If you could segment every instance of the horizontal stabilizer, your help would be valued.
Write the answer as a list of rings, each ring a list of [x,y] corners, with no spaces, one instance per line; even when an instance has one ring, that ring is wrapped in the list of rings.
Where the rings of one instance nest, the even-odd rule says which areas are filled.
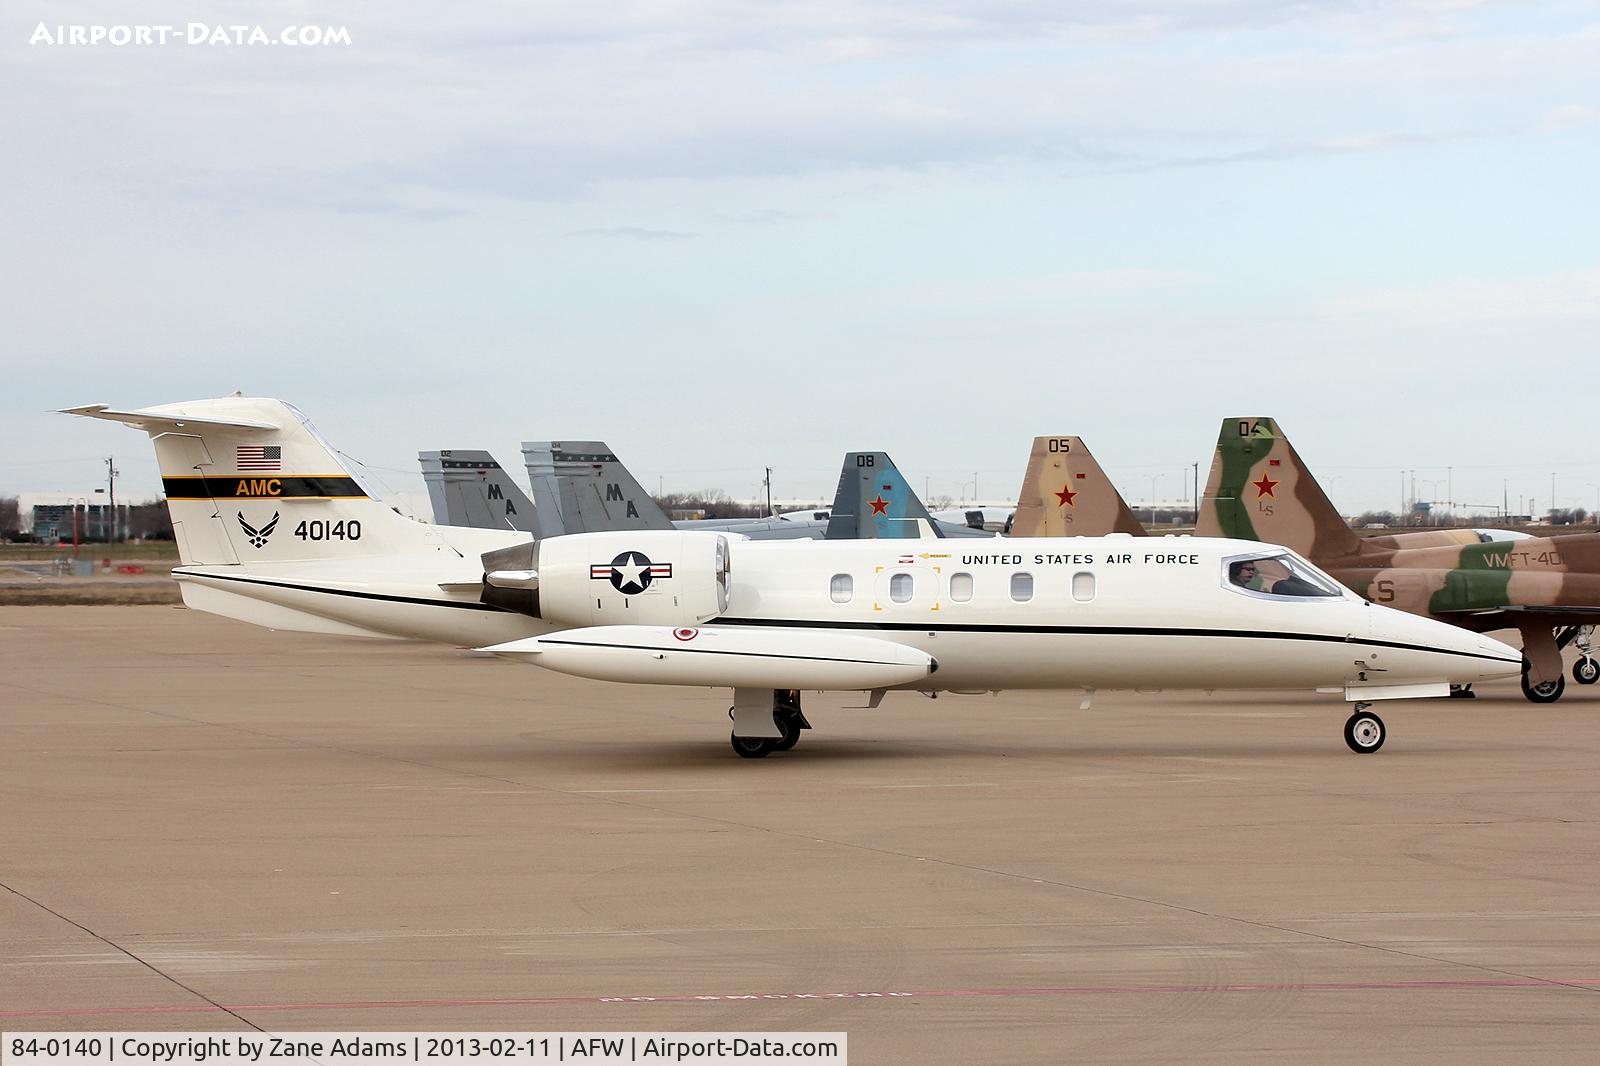
[[[868,690],[915,683],[937,670],[936,660],[922,650],[880,638],[820,633],[809,630],[778,627],[681,628],[622,625],[576,629],[480,649],[497,655],[521,659],[557,672],[607,681],[696,686],[839,690]]]
[[[115,421],[154,433],[168,430],[201,427],[222,427],[244,430],[269,431],[281,428],[273,423],[240,419],[225,420],[184,415],[177,409],[178,405],[165,408],[128,411],[118,411],[105,404],[93,404],[73,408],[61,409],[58,413]]]

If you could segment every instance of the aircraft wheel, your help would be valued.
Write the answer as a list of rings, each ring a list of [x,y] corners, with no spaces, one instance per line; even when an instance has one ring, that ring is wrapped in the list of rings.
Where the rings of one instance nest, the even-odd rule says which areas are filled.
[[[1526,698],[1531,702],[1543,704],[1556,702],[1563,695],[1565,686],[1565,678],[1558,674],[1554,680],[1535,685],[1530,682],[1526,666],[1521,676],[1521,687]]]
[[[1572,671],[1574,680],[1583,685],[1591,685],[1600,680],[1600,663],[1593,658],[1586,656],[1575,662]]]
[[[784,715],[779,718],[777,723],[783,731],[783,737],[770,741],[772,750],[777,751],[787,751],[793,748],[799,741],[802,730],[799,717],[795,715]]]
[[[1369,754],[1378,751],[1383,744],[1386,736],[1386,727],[1377,715],[1369,711],[1359,711],[1351,716],[1344,725],[1345,740],[1350,749],[1359,754]]]
[[[766,757],[780,741],[763,737],[740,737],[736,735],[731,735],[731,744],[734,750],[740,757],[748,759],[756,759]]]
[[[1475,699],[1478,695],[1473,689],[1471,684],[1463,685],[1454,685],[1450,685],[1449,698],[1468,699]]]

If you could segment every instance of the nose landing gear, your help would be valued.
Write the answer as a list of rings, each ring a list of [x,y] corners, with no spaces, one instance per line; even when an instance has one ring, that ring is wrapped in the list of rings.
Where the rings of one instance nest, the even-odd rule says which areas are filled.
[[[1364,703],[1356,703],[1354,712],[1344,725],[1344,735],[1348,748],[1359,754],[1369,754],[1378,751],[1382,746],[1386,737],[1386,728],[1381,718],[1369,710],[1370,704]]]

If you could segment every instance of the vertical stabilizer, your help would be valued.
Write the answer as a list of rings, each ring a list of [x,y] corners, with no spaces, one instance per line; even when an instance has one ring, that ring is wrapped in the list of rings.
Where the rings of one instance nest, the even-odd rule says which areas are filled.
[[[68,409],[65,413],[118,421],[150,434],[154,447],[183,565],[223,565],[338,559],[447,550],[431,527],[404,517],[380,499],[295,407],[275,399],[235,396],[118,412],[105,405]]]
[[[419,452],[419,460],[437,524],[473,528],[536,532],[533,504],[521,488],[486,450],[452,449]]]
[[[1197,536],[1221,536],[1283,544],[1315,562],[1359,554],[1361,540],[1349,527],[1271,418],[1227,418],[1222,424],[1197,525]]]
[[[548,442],[525,442],[522,447],[534,497],[540,537],[574,533],[628,530],[662,530],[674,528],[670,520],[603,441],[552,441]]]
[[[1015,518],[1009,535],[1016,537],[1102,536],[1111,533],[1148,534],[1080,438],[1073,436],[1043,436],[1035,438],[1019,495]]]
[[[826,539],[913,539],[944,534],[885,452],[860,451],[848,453],[845,457],[827,528]]]

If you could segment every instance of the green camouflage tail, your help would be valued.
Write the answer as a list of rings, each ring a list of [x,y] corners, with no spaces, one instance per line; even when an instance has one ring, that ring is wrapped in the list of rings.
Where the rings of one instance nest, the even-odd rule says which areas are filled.
[[[1282,544],[1313,560],[1352,556],[1361,552],[1361,540],[1349,527],[1271,418],[1227,418],[1222,424],[1196,529],[1197,535],[1227,537]]]

